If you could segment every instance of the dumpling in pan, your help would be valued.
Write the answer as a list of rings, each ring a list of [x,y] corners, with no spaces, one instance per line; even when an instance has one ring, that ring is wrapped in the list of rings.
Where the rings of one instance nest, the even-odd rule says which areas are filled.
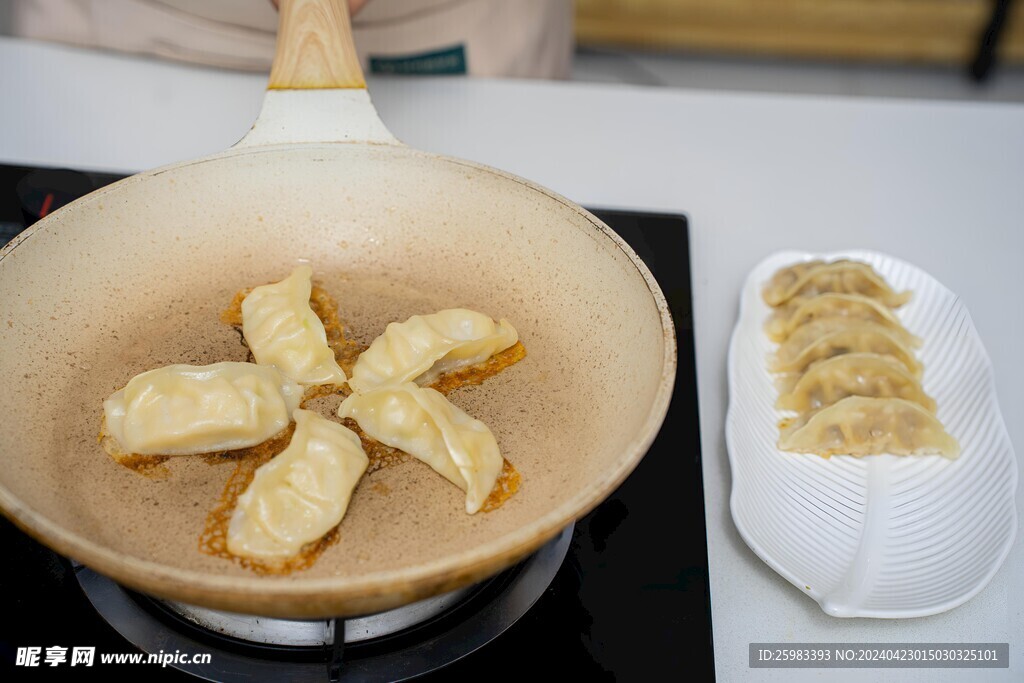
[[[911,297],[911,292],[896,293],[868,264],[842,260],[826,264],[820,264],[799,271],[799,275],[794,278],[781,278],[779,283],[774,276],[763,292],[764,299],[770,306],[778,306],[796,297],[812,297],[826,293],[845,293],[858,294],[875,299],[889,307],[898,307],[906,303]]]
[[[116,440],[124,452],[148,455],[185,455],[238,449],[260,444],[287,427],[303,396],[303,388],[272,367],[240,362],[223,362],[205,366],[172,365],[149,371],[136,376],[104,402],[105,431]]]
[[[307,410],[297,409],[294,413],[296,427],[288,448],[257,469],[251,482],[239,498],[228,527],[227,542],[228,551],[237,556],[265,559],[282,559],[296,555],[305,544],[318,540],[340,523],[346,512],[354,489],[369,464],[359,437],[346,427]]]
[[[471,514],[479,511],[494,487],[504,463],[494,436],[485,424],[474,419],[452,404],[439,392],[410,383],[376,389],[364,393],[353,393],[339,407],[338,416],[355,419],[361,429],[373,438],[391,447],[400,449],[424,462],[451,482],[466,492],[466,511]]]
[[[356,392],[368,391],[381,386],[392,386],[412,381],[426,386],[443,373],[483,362],[495,354],[515,344],[518,340],[517,332],[507,320],[496,322],[487,315],[466,309],[447,309],[428,315],[416,315],[401,323],[390,323],[384,332],[359,357],[352,370],[349,386]]]
[[[887,329],[874,323],[862,322],[855,325],[838,330],[813,339],[808,345],[806,339],[793,336],[782,344],[771,363],[770,370],[777,373],[803,373],[812,363],[843,354],[860,352],[891,356],[903,364],[913,377],[920,378],[923,368],[906,346]]]
[[[910,347],[920,347],[921,340],[906,330],[891,309],[875,300],[858,294],[828,293],[807,299],[793,299],[786,305],[776,310],[765,326],[766,333],[773,341],[782,342],[797,330],[814,321],[830,318],[843,318],[877,323],[890,330]]]
[[[916,403],[898,398],[874,398],[850,396],[832,405],[798,419],[782,431],[778,444],[780,450],[826,456],[841,454],[860,456],[887,453],[897,455],[941,454],[949,458],[959,457],[960,449],[958,442],[947,433],[936,417]]]
[[[803,413],[816,410],[851,396],[886,398],[894,397],[912,401],[934,414],[936,407],[935,401],[924,392],[920,384],[900,362],[891,357],[868,353],[851,353],[833,357],[813,364],[788,392],[780,395],[777,404],[777,408]]]
[[[243,335],[257,363],[275,366],[283,373],[303,385],[343,384],[347,379],[328,344],[324,325],[309,305],[312,270],[309,266],[300,266],[287,278],[277,283],[254,288],[241,303]]]

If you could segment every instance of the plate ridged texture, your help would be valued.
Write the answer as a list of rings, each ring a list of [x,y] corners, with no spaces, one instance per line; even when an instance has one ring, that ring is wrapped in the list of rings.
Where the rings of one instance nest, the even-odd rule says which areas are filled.
[[[744,540],[764,561],[833,616],[899,618],[936,614],[962,604],[985,586],[1007,556],[1016,532],[1015,494],[1018,465],[998,406],[991,363],[961,300],[924,271],[895,258],[866,250],[819,255],[783,251],[767,258],[751,271],[742,293],[740,316],[731,340],[728,364],[730,400],[726,432],[733,481],[731,499],[732,518]],[[924,365],[923,387],[938,402],[938,418],[961,444],[962,454],[956,461],[937,456],[902,457],[887,455],[865,457],[835,456],[830,459],[778,451],[778,421],[789,414],[774,410],[777,391],[766,360],[776,347],[762,331],[770,310],[761,297],[761,287],[779,267],[814,258],[848,258],[869,263],[898,291],[913,290],[912,301],[896,312],[906,328],[926,342],[917,354]]]

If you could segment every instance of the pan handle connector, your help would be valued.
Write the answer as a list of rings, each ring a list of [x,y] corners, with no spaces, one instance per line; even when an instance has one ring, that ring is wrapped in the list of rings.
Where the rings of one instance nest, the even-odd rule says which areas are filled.
[[[236,148],[280,144],[340,142],[353,143],[400,144],[383,124],[370,100],[354,44],[346,0],[281,0],[277,47],[261,112],[249,133],[236,144]]]

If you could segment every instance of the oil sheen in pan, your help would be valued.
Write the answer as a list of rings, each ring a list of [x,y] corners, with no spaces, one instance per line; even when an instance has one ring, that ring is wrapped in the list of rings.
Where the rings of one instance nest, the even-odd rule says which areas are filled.
[[[315,542],[306,545],[299,554],[284,561],[271,563],[236,556],[227,551],[227,529],[238,498],[248,486],[259,467],[285,449],[295,428],[290,426],[275,437],[254,447],[202,456],[205,462],[212,464],[231,462],[235,465],[214,508],[208,515],[199,542],[199,550],[206,554],[232,560],[260,574],[286,574],[311,567],[323,551],[338,539],[339,526]],[[314,284],[309,303],[324,325],[328,341],[342,367],[349,374],[356,359],[365,347],[348,337],[336,303],[324,288]],[[445,395],[463,386],[479,384],[525,357],[525,348],[519,342],[482,363],[441,376],[432,386]],[[169,457],[119,453],[113,440],[101,434],[100,441],[117,462],[149,477],[167,477],[171,473],[164,464]],[[343,422],[359,435],[370,461],[369,472],[407,462],[413,458],[403,452],[380,443],[364,434],[354,421],[348,419]],[[483,512],[495,511],[518,490],[522,477],[506,459],[501,474],[483,508]],[[325,414],[334,414],[341,395],[348,393],[347,388],[325,386],[309,388],[302,404]],[[236,293],[228,307],[220,315],[221,322],[236,328],[241,344],[246,345],[241,333],[241,302],[251,289],[243,289]]]

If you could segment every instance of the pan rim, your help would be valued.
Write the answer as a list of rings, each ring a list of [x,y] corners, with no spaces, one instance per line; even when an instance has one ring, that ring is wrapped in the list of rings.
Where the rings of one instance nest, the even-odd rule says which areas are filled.
[[[146,592],[159,593],[151,584],[160,583],[167,598],[182,594],[176,587],[187,587],[190,598],[214,592],[221,598],[250,596],[255,591],[293,598],[316,593],[338,601],[394,595],[398,583],[404,593],[421,594],[451,589],[500,570],[534,550],[577,519],[588,513],[624,482],[640,462],[660,430],[671,400],[678,360],[675,328],[664,294],[645,263],[621,237],[591,213],[557,193],[521,177],[479,163],[399,145],[351,142],[317,143],[310,142],[229,149],[219,153],[171,164],[125,178],[76,200],[27,228],[0,251],[0,268],[5,258],[39,231],[56,226],[68,213],[133,184],[182,168],[256,154],[342,147],[387,148],[395,152],[460,166],[512,181],[573,211],[622,252],[642,278],[660,315],[663,345],[660,378],[643,425],[620,454],[614,467],[536,521],[465,551],[422,564],[373,572],[356,579],[344,576],[304,578],[300,575],[274,576],[236,576],[181,568],[119,552],[67,529],[25,503],[0,481],[0,511],[22,529],[44,544],[122,582],[132,584],[129,573],[147,576]]]

